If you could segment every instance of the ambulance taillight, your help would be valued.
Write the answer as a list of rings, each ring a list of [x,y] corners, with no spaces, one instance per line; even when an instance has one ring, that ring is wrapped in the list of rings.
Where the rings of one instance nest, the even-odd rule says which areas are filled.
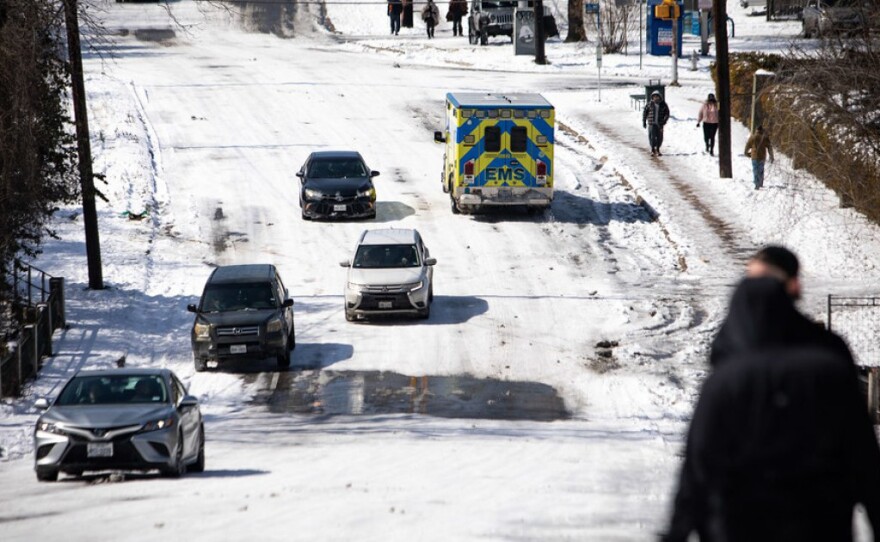
[[[474,160],[468,160],[464,165],[464,180],[465,184],[474,184]]]
[[[542,185],[546,184],[547,166],[543,161],[537,159],[536,164],[536,176],[537,184]]]

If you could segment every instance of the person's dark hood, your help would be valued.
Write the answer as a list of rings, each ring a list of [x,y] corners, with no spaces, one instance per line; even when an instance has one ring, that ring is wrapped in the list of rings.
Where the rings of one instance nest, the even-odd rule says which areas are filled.
[[[784,283],[777,278],[744,278],[737,286],[732,296],[728,314],[713,343],[709,362],[714,365],[726,357],[768,347],[791,344],[804,334],[805,326],[812,325],[797,310],[792,299],[785,290]]]

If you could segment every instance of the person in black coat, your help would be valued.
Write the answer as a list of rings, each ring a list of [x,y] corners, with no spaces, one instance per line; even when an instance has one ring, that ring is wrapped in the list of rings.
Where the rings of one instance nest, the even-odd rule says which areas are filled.
[[[737,287],[731,306],[729,339],[738,346],[717,364],[704,383],[688,432],[685,455],[669,527],[661,539],[665,542],[685,542],[692,531],[698,533],[701,542],[799,542],[852,541],[852,512],[856,503],[863,503],[876,536],[880,534],[880,449],[859,389],[855,367],[835,346],[805,339],[797,312],[781,281],[766,277],[744,279]]]
[[[648,128],[649,141],[651,148],[652,156],[662,156],[660,149],[663,142],[663,133],[664,127],[668,120],[670,115],[669,109],[660,92],[655,90],[652,93],[643,111],[643,128]]]

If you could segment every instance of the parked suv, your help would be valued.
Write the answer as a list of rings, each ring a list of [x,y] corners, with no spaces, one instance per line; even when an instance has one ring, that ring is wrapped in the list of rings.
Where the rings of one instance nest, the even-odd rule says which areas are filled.
[[[514,19],[514,12],[518,5],[518,0],[470,0],[470,13],[468,17],[468,35],[470,44],[487,45],[489,36],[505,35],[513,39]],[[545,39],[559,35],[554,17],[549,13],[548,9],[544,7],[543,26]],[[533,9],[531,0],[528,4]]]
[[[352,321],[359,317],[382,314],[414,314],[421,318],[429,318],[433,294],[433,267],[437,260],[432,258],[418,231],[413,229],[378,229],[362,232],[352,259],[343,261],[340,265],[349,269],[345,290],[345,304],[344,308],[346,320]]]
[[[221,361],[275,357],[280,368],[290,367],[291,352],[295,347],[293,300],[289,297],[288,292],[275,266],[269,264],[227,265],[216,268],[209,277],[198,305],[189,304],[187,309],[196,314],[191,333],[192,350],[196,371],[203,371],[207,368],[217,366]]]
[[[850,33],[864,30],[870,14],[878,9],[864,0],[809,0],[802,13],[802,22],[803,34],[804,38],[818,37],[838,33]]]

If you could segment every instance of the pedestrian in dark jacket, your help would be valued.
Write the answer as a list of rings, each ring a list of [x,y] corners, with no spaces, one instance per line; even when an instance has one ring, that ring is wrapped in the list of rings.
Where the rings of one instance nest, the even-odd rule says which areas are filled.
[[[771,163],[775,160],[771,142],[768,134],[764,131],[763,126],[759,124],[755,132],[749,137],[744,150],[745,155],[750,157],[752,162],[753,175],[753,179],[755,190],[759,189],[763,186],[765,162],[768,155]]]
[[[387,11],[390,19],[391,33],[393,35],[398,35],[399,33],[401,22],[402,4],[402,0],[388,0],[387,5]]]
[[[462,25],[462,18],[468,13],[467,0],[450,0],[446,20],[453,23],[453,36],[463,36]]]
[[[714,155],[715,137],[717,132],[719,120],[718,117],[719,113],[718,104],[714,94],[709,93],[706,101],[701,105],[698,115],[697,128],[703,123],[703,131],[706,150],[710,155]]]
[[[767,278],[767,282],[754,282],[747,288],[739,288],[734,291],[727,316],[711,345],[710,364],[715,367],[726,358],[760,346],[814,345],[832,350],[851,365],[855,365],[851,352],[843,339],[820,324],[807,318],[792,303],[801,297],[799,274],[799,261],[794,253],[782,246],[768,244],[749,259],[746,268],[746,276],[752,278]]]
[[[439,21],[439,9],[433,0],[429,0],[423,7],[421,11],[421,16],[424,22],[426,23],[427,35],[429,39],[434,38],[434,30]]]
[[[669,109],[660,92],[655,90],[652,94],[643,112],[643,128],[648,127],[649,142],[651,146],[652,156],[662,156],[660,149],[663,142],[663,133],[664,127],[668,120],[670,114]]]
[[[851,541],[852,511],[857,502],[864,504],[875,533],[880,533],[880,450],[859,389],[854,364],[821,341],[804,341],[797,331],[803,330],[791,297],[777,278],[746,278],[736,287],[728,321],[736,325],[729,339],[738,341],[737,349],[715,366],[705,382],[692,419],[670,525],[662,539],[667,542],[685,542],[691,532],[698,532],[701,542],[800,542]]]
[[[666,542],[686,542],[691,531],[698,533],[700,542],[852,542],[853,508],[860,502],[865,508],[874,533],[880,533],[880,450],[853,370],[833,352],[816,347],[784,347],[753,350],[715,369],[704,382],[689,428],[684,461],[669,529],[662,539]]]

